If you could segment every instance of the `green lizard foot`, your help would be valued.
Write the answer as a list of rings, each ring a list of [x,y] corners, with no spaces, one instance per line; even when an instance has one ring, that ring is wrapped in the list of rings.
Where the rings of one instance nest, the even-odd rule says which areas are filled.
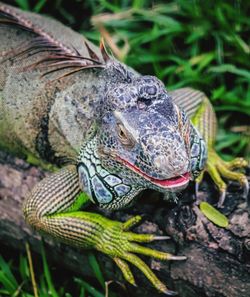
[[[149,234],[136,234],[127,230],[136,224],[141,220],[141,216],[136,216],[123,223],[110,221],[108,226],[106,226],[105,230],[100,237],[99,243],[96,247],[98,250],[110,256],[115,262],[122,272],[124,277],[130,284],[135,285],[135,280],[127,262],[128,262],[134,265],[143,272],[143,273],[153,285],[156,289],[165,294],[171,296],[177,295],[177,293],[168,289],[157,277],[149,267],[137,256],[133,253],[149,256],[161,260],[184,260],[187,258],[183,256],[175,256],[171,254],[154,250],[140,245],[134,242],[140,242],[142,243],[151,242],[155,240],[164,240],[170,238],[166,236],[157,236]]]
[[[208,158],[206,167],[202,174],[196,179],[197,185],[203,180],[204,171],[207,171],[220,191],[220,197],[218,203],[218,207],[222,207],[225,199],[226,193],[227,185],[223,179],[235,181],[239,182],[242,186],[244,190],[244,196],[247,196],[249,190],[249,186],[248,181],[245,175],[239,172],[233,171],[236,169],[243,169],[248,165],[247,161],[242,158],[237,158],[229,162],[222,160],[214,150],[210,148],[208,151]]]

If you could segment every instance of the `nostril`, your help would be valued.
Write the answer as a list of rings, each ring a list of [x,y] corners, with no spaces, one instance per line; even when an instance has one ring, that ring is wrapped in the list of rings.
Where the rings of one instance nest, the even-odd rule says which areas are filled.
[[[168,161],[166,157],[162,156],[158,156],[155,160],[154,164],[155,164],[156,167],[160,169],[168,166]]]
[[[166,155],[157,156],[154,160],[154,165],[157,170],[163,174],[172,177],[170,176],[178,175],[182,174],[188,171],[189,165],[187,155],[182,154],[178,153],[173,154],[172,156]]]

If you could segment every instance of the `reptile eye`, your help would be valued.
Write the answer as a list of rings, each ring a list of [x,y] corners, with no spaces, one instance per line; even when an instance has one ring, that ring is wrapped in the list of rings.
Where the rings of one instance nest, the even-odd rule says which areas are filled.
[[[120,140],[124,140],[123,141],[127,139],[125,128],[120,124],[117,124],[118,135]]]
[[[126,138],[126,136],[122,129],[120,127],[119,132],[119,137],[122,138]]]
[[[123,125],[119,124],[117,124],[117,129],[118,137],[121,143],[125,146],[129,147],[133,147],[134,145],[134,141],[132,141],[132,137],[129,134],[125,129]]]

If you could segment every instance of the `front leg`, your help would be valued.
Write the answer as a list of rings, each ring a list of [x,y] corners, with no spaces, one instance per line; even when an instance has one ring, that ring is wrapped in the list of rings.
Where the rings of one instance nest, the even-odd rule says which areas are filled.
[[[198,187],[203,178],[204,172],[207,171],[220,191],[220,196],[218,206],[222,206],[225,198],[227,183],[222,179],[238,181],[244,188],[245,195],[246,197],[249,187],[247,179],[245,175],[239,172],[233,171],[236,169],[241,169],[247,167],[247,161],[241,158],[237,158],[230,162],[224,161],[216,152],[214,148],[217,130],[217,125],[216,116],[212,106],[205,94],[199,91],[188,88],[183,88],[171,92],[174,102],[182,108],[187,114],[193,125],[199,132],[206,144],[207,152],[207,160],[205,168],[196,180],[198,189]],[[202,153],[195,157],[197,158],[194,163],[198,163],[203,160],[204,156]]]
[[[214,182],[220,190],[220,195],[218,203],[218,207],[222,207],[225,199],[227,186],[226,182],[222,178],[222,177],[228,180],[236,181],[240,183],[244,190],[244,196],[247,197],[249,189],[248,181],[246,176],[242,173],[234,171],[236,169],[240,169],[245,167],[248,165],[247,161],[242,158],[237,158],[231,161],[227,162],[221,159],[220,157],[212,147],[208,147],[208,159],[206,167],[206,170],[210,175]],[[202,179],[202,174],[197,180],[197,187]]]
[[[217,130],[217,125],[216,120],[215,113],[210,103],[206,97],[205,97],[203,101],[192,117],[192,121],[195,127],[199,130],[205,141],[207,145],[207,161],[205,169],[209,174],[218,188],[220,192],[220,197],[218,203],[219,208],[223,205],[226,193],[227,185],[223,178],[227,180],[232,180],[237,181],[243,186],[245,195],[246,197],[248,192],[249,188],[248,180],[245,175],[239,172],[235,172],[234,170],[244,168],[247,166],[247,161],[242,158],[237,158],[229,162],[224,161],[215,151],[214,146]],[[197,180],[197,186],[203,178],[204,170]]]
[[[134,253],[145,255],[162,260],[182,260],[186,257],[180,257],[141,246],[134,242],[150,242],[154,240],[161,240],[167,238],[164,236],[158,236],[146,234],[135,234],[128,230],[142,219],[138,216],[130,219],[124,223],[110,220],[98,214],[82,211],[79,209],[89,202],[88,196],[80,190],[77,172],[75,167],[70,167],[61,170],[42,180],[32,191],[25,201],[23,209],[26,221],[38,230],[49,234],[58,239],[70,245],[82,248],[93,248],[106,254],[113,259],[121,270],[126,280],[134,285],[135,281],[127,262],[131,263],[141,270],[150,281],[159,291],[169,295],[176,295],[176,293],[170,290],[161,282],[147,265],[137,256]]]

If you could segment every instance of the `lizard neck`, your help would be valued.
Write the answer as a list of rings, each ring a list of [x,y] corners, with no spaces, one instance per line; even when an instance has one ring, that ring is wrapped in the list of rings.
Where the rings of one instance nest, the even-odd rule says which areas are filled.
[[[131,203],[133,199],[142,189],[139,187],[130,184],[124,181],[125,180],[116,173],[112,173],[105,169],[102,164],[97,151],[97,136],[88,141],[81,150],[80,157],[79,155],[78,171],[81,189],[88,194],[93,202],[103,208],[118,209],[126,207]]]

